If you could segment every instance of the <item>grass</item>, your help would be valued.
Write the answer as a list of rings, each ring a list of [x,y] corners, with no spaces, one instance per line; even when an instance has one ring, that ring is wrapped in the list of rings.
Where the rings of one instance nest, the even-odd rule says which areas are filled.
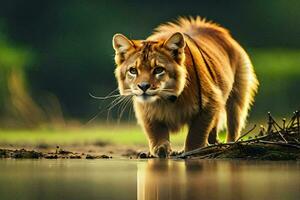
[[[7,145],[29,145],[36,146],[40,144],[53,145],[73,145],[100,144],[105,143],[117,145],[147,145],[147,141],[145,136],[141,129],[137,126],[116,125],[118,126],[89,127],[87,128],[60,129],[52,130],[47,129],[35,130],[0,130],[0,143]],[[180,133],[176,134],[171,134],[171,140],[172,144],[177,145],[182,145],[186,134],[184,133]]]
[[[104,144],[119,145],[134,145],[147,146],[148,144],[146,137],[140,127],[135,125],[126,125],[109,126],[89,127],[77,128],[55,129],[20,130],[0,130],[0,146],[9,146],[9,145],[22,147],[23,146],[30,146],[35,147],[43,145],[52,147],[59,146],[73,146],[96,145],[100,146]],[[187,133],[187,129],[183,128],[181,132],[175,134],[171,134],[170,138],[172,146],[182,147],[184,143]],[[223,132],[219,134],[220,141],[225,141],[225,133]]]

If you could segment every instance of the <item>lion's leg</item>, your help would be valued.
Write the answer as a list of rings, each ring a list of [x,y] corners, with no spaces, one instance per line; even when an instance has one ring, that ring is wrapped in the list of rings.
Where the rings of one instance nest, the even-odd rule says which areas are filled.
[[[149,145],[149,147],[151,155],[161,157],[161,158],[166,157],[171,153],[171,150],[169,138],[169,131],[167,127],[163,123],[157,122],[151,122],[151,124],[149,123],[144,125],[144,129],[146,133],[148,139]]]
[[[195,117],[190,124],[188,133],[185,144],[185,152],[193,150],[198,148],[203,147],[208,143],[208,138],[209,134],[212,130],[214,128],[215,122],[217,116],[216,112],[211,109],[207,109],[209,110],[203,111],[196,116]]]
[[[210,132],[208,138],[208,143],[211,144],[215,144],[219,142],[218,139],[217,130],[217,126],[215,125]]]
[[[245,123],[247,115],[250,102],[245,99],[246,95],[243,90],[238,93],[239,92],[233,92],[227,101],[226,105],[227,119],[227,133],[226,142],[233,142],[237,140],[240,135],[240,133]]]
[[[241,129],[241,107],[234,99],[234,97],[231,97],[227,102],[226,108],[227,112],[227,117],[228,115],[227,122],[227,133],[226,142],[233,142],[239,137]]]
[[[227,121],[227,136],[226,141],[231,142],[235,141],[239,136],[241,131],[245,124],[248,113],[250,107],[257,89],[258,82],[252,68],[251,62],[247,56],[244,56],[240,64],[237,68],[235,78],[234,84],[230,95],[226,103]]]
[[[229,142],[235,141],[239,136],[242,128],[244,127],[248,113],[248,111],[254,99],[255,94],[257,90],[258,84],[255,73],[254,73],[252,64],[248,56],[245,52],[241,52],[241,56],[240,61],[237,66],[236,69],[235,79],[231,93],[226,103],[227,121],[227,137],[226,141]]]

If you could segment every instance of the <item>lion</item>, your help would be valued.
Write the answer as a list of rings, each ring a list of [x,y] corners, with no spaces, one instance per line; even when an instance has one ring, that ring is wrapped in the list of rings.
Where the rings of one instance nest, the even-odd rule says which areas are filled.
[[[135,114],[138,122],[148,138],[150,155],[163,158],[168,156],[172,153],[169,134],[177,131],[187,124],[188,131],[183,151],[186,152],[218,142],[218,132],[223,128],[227,128],[226,142],[233,142],[237,140],[245,124],[249,109],[253,102],[259,84],[250,59],[247,53],[231,35],[228,30],[215,23],[197,17],[195,18],[179,18],[176,22],[171,22],[158,26],[152,35],[145,40],[132,40],[121,34],[114,34],[113,39],[113,47],[115,51],[115,76],[117,80],[120,95],[132,96]]]

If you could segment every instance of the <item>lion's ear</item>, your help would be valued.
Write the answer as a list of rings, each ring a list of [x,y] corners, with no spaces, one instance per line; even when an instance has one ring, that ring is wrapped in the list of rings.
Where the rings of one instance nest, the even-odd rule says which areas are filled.
[[[134,45],[133,44],[127,37],[121,34],[115,34],[113,37],[113,46],[114,50],[118,53],[126,53],[131,47],[132,49]]]
[[[164,47],[170,50],[177,50],[181,48],[184,48],[185,46],[185,42],[183,34],[179,32],[177,32],[175,33],[167,39],[164,43]]]
[[[113,42],[113,47],[115,51],[115,60],[117,64],[121,64],[125,59],[126,53],[133,48],[134,48],[134,45],[131,40],[130,40],[125,36],[121,34],[115,34],[113,37],[112,44]]]
[[[179,32],[176,32],[167,39],[164,43],[164,48],[171,52],[171,54],[176,61],[180,63],[182,62],[183,56],[182,56],[184,52],[185,42],[183,34]]]

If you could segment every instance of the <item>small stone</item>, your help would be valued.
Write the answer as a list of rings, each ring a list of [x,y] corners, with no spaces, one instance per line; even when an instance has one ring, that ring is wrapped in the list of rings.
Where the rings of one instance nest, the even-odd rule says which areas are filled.
[[[46,155],[45,158],[48,159],[57,159],[59,157],[56,155]]]
[[[100,158],[107,159],[112,158],[112,157],[105,155],[101,155]]]
[[[72,155],[68,158],[73,159],[81,159],[82,157],[78,155]]]
[[[86,159],[95,159],[96,157],[89,154],[87,154],[86,157]]]
[[[145,152],[141,152],[138,154],[138,158],[143,159],[149,158],[148,157],[148,156]]]

